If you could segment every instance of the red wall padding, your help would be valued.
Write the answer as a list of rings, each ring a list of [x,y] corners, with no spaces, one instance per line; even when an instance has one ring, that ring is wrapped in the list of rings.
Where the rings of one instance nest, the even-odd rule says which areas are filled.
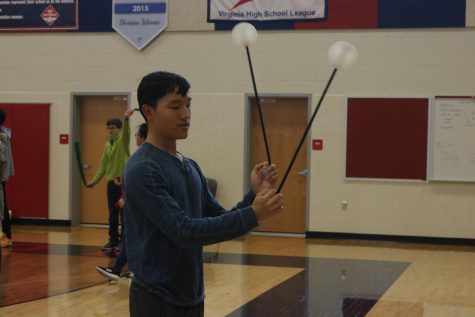
[[[346,166],[346,177],[353,178],[409,179],[418,180],[427,180],[428,119],[429,103],[428,98],[349,98],[347,107],[347,143]]]
[[[332,0],[327,2],[328,8],[326,21],[312,22],[301,22],[295,23],[294,28],[297,29],[372,29],[377,28],[378,20],[378,0]]]
[[[12,146],[15,175],[8,180],[7,184],[7,198],[8,206],[13,212],[13,217],[23,217],[48,218],[49,170],[49,104],[0,104],[0,107],[7,111],[7,118],[4,126],[12,129]]]

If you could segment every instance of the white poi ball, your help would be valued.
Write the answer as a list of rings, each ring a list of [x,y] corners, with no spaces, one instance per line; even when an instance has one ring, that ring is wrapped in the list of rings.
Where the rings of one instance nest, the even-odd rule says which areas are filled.
[[[253,25],[249,23],[245,22],[242,22],[235,25],[232,31],[232,37],[233,41],[236,45],[244,47],[249,46],[257,42],[257,38],[258,34],[257,31]]]
[[[334,68],[341,69],[347,69],[351,67],[356,63],[358,54],[356,48],[352,44],[345,41],[339,41],[332,44],[328,51],[328,58],[330,63]]]

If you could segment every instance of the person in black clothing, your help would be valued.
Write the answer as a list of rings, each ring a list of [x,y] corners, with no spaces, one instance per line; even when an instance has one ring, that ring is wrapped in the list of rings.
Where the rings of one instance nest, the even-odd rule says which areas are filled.
[[[125,276],[129,277],[131,275],[126,273],[122,275],[122,270],[127,263],[127,254],[125,246],[125,231],[122,227],[122,235],[119,249],[120,251],[119,255],[114,266],[96,266],[97,272],[111,280],[119,280],[119,278]],[[141,146],[145,141],[147,137],[148,128],[147,127],[147,123],[142,123],[138,128],[136,134],[135,132],[136,144],[137,146]],[[117,202],[118,208],[123,208],[125,203],[124,199],[122,195]],[[116,183],[118,186],[122,186],[119,178]]]

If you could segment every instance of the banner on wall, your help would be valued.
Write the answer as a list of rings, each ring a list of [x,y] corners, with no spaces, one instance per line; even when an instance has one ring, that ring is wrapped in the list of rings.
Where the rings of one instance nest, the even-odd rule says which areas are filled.
[[[308,20],[325,19],[326,7],[326,0],[290,0],[286,1],[278,0],[208,0],[208,21],[264,21],[287,20]]]
[[[78,29],[78,0],[0,0],[0,31],[25,31],[34,30],[47,31],[52,30],[56,31],[61,30],[74,30]]]
[[[168,7],[168,0],[146,0],[142,1],[122,0],[113,0],[112,11],[112,27],[117,32],[138,50],[142,50],[149,43],[167,27]]]

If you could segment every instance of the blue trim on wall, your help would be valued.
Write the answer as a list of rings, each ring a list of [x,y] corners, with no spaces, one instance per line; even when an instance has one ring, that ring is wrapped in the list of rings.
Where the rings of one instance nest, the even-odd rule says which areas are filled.
[[[379,0],[378,7],[378,28],[426,28],[449,27],[465,27],[466,11],[466,0],[411,0]]]
[[[79,32],[114,32],[112,25],[112,0],[79,0]]]
[[[378,5],[378,28],[426,28],[449,27],[466,27],[466,0],[379,0]],[[115,32],[112,28],[112,0],[79,0],[79,30],[74,32]],[[280,21],[254,21],[250,22],[259,30],[287,30],[294,29],[294,23],[298,21],[286,20]],[[217,21],[215,24],[215,30],[231,30],[234,25],[242,21]],[[328,1],[325,9],[328,11]],[[304,20],[310,22],[315,20]],[[207,18],[209,19],[209,9]]]

